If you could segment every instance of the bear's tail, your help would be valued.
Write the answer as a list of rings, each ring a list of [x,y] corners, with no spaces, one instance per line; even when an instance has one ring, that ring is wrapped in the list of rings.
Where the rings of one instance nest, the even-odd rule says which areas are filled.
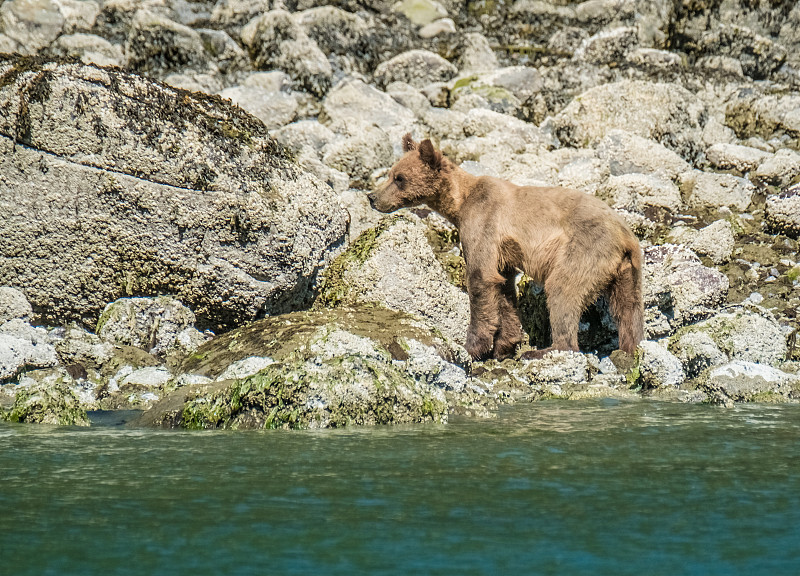
[[[628,247],[621,261],[609,290],[609,300],[611,311],[617,325],[619,337],[619,348],[629,354],[633,354],[639,343],[644,337],[644,314],[642,284],[642,253],[638,244]]]

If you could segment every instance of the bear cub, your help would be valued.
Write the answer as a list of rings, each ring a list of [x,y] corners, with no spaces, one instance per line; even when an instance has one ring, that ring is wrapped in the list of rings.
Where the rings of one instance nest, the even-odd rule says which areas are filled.
[[[430,140],[415,143],[409,133],[402,140],[404,155],[390,170],[385,184],[368,196],[373,209],[386,213],[405,207],[426,204],[458,227],[466,269],[466,281],[470,304],[470,324],[467,332],[466,349],[474,359],[505,358],[513,353],[523,338],[517,305],[516,276],[521,269],[536,282],[542,284],[547,297],[552,335],[552,347],[526,353],[524,357],[539,358],[552,349],[578,351],[578,330],[581,314],[601,293],[607,296],[619,332],[619,347],[632,354],[643,337],[642,255],[639,243],[620,216],[601,200],[580,191],[557,187],[518,186],[497,178],[471,175],[435,150]]]

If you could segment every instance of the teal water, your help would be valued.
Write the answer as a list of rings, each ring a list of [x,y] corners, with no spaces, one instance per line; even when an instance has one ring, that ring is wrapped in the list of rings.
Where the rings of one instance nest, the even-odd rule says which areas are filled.
[[[0,424],[0,574],[30,575],[155,574],[504,574],[715,575],[800,574],[800,406],[740,406],[732,409],[659,403],[549,402],[511,406],[489,421],[456,421],[449,424],[323,431],[218,432],[173,432],[104,427],[87,429]]]

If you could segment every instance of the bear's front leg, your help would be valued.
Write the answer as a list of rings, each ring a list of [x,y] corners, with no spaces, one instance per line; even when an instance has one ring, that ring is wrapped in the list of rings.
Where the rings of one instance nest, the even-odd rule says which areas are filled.
[[[523,340],[523,334],[517,306],[516,279],[516,269],[509,269],[503,272],[505,279],[501,292],[499,302],[499,326],[494,336],[493,351],[493,358],[500,360],[509,357],[514,353],[517,347]]]
[[[500,310],[501,288],[504,281],[503,277],[496,273],[497,278],[492,277],[479,270],[474,272],[468,272],[467,280],[470,305],[470,325],[467,332],[466,349],[474,360],[484,360],[490,357],[492,352],[495,338],[500,322]]]

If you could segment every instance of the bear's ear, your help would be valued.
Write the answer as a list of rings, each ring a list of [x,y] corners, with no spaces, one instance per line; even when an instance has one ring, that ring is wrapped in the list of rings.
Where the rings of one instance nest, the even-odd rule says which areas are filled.
[[[412,150],[416,150],[418,146],[416,142],[415,143],[413,139],[411,133],[406,133],[402,138],[402,147],[404,152],[408,152]]]
[[[441,168],[442,158],[442,153],[434,149],[433,145],[429,139],[425,139],[419,144],[418,148],[421,160],[430,168],[437,171]]]

